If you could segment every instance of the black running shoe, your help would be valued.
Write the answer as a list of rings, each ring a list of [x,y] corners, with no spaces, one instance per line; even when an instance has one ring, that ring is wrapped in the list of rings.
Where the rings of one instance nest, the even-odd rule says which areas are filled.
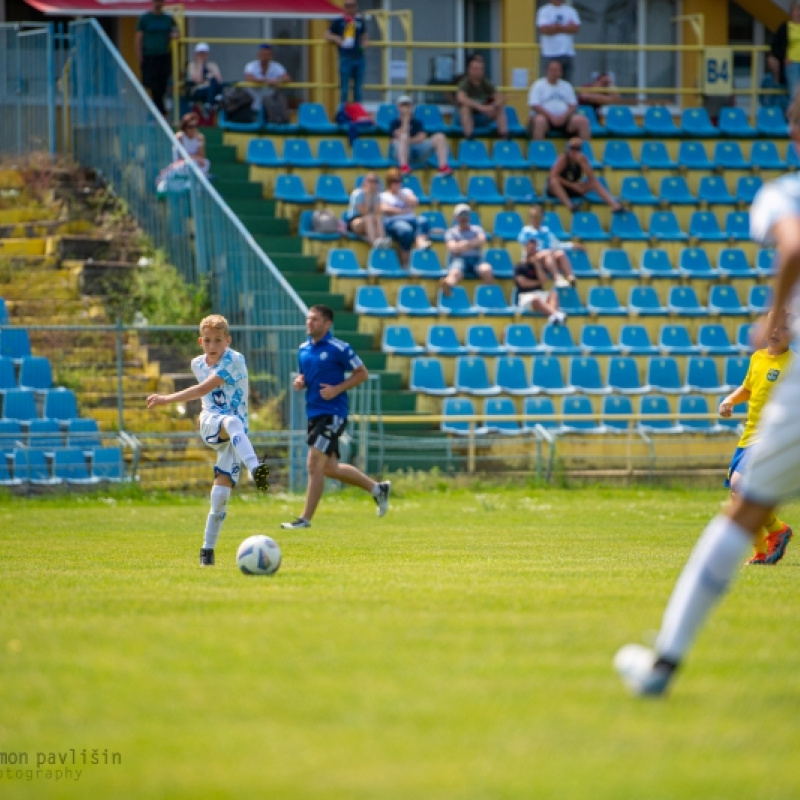
[[[255,485],[258,491],[264,493],[268,492],[270,485],[269,480],[270,470],[268,465],[262,462],[253,470],[252,475]]]
[[[200,550],[199,559],[201,566],[215,566],[215,553],[214,549],[208,549],[204,548]]]
[[[299,517],[294,520],[290,522],[286,522],[282,523],[280,527],[283,529],[295,529],[310,528],[311,526],[310,522],[301,517]]]

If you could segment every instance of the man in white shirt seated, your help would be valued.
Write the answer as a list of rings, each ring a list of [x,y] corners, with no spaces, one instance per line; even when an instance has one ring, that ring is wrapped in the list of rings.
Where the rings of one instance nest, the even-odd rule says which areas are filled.
[[[549,131],[557,131],[569,137],[576,136],[583,140],[591,139],[590,124],[587,117],[575,113],[578,105],[575,93],[571,84],[562,79],[562,65],[554,59],[548,63],[545,77],[539,79],[531,85],[528,97],[528,104],[531,110],[532,128],[532,139],[539,140],[546,138]]]
[[[258,87],[248,87],[247,90],[253,99],[252,107],[256,112],[260,106],[264,106],[266,111],[269,111],[270,100],[278,94],[281,86],[291,81],[291,78],[284,67],[279,63],[273,60],[272,46],[267,43],[259,45],[257,59],[250,62],[244,68],[244,80],[253,84],[258,84]]]

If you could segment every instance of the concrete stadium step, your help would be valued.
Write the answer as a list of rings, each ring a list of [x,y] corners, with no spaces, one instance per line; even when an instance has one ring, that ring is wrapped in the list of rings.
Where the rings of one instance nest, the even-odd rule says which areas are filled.
[[[343,295],[333,294],[326,292],[307,291],[299,294],[308,307],[313,305],[320,304],[326,305],[336,313],[340,311],[344,311],[346,307],[345,303],[345,299]]]
[[[275,200],[244,198],[233,196],[229,198],[222,196],[231,209],[237,214],[254,215],[260,218],[270,218],[275,216]]]
[[[203,127],[202,131],[205,138],[207,147],[212,146],[222,146],[224,131],[217,126],[210,126],[208,127]]]
[[[288,221],[281,219],[279,220],[273,216],[259,216],[248,214],[239,214],[239,219],[248,231],[255,236],[259,235],[269,237],[285,237],[289,238],[289,231],[285,224],[275,225],[276,222],[284,223]]]
[[[252,183],[248,180],[239,180],[224,178],[217,178],[214,182],[214,186],[227,202],[233,199],[262,199],[262,184]]]
[[[55,221],[61,218],[62,210],[56,206],[44,206],[31,204],[13,208],[0,209],[0,226],[39,221]]]
[[[330,278],[322,274],[311,274],[290,272],[285,275],[288,282],[301,295],[305,292],[323,292],[330,295]]]
[[[213,165],[219,164],[223,166],[236,163],[236,150],[235,146],[218,143],[210,143],[206,136],[206,154]],[[217,174],[216,167],[212,174]],[[241,166],[247,167],[246,164]]]
[[[275,236],[263,237],[263,241],[259,243],[265,253],[273,259],[282,255],[303,256],[303,247],[302,240],[298,237],[290,235],[284,235],[282,236]]]
[[[298,273],[308,275],[319,275],[315,256],[302,255],[301,253],[297,253],[278,251],[272,251],[265,246],[267,242],[264,237],[254,237],[268,255],[269,255],[276,267],[289,278],[289,273],[296,274]]]
[[[360,352],[359,355],[369,371],[384,371],[386,368],[386,355],[379,351],[370,350]]]
[[[6,238],[0,239],[0,256],[43,256],[48,254],[48,243],[46,238],[18,238]]]
[[[415,411],[416,405],[416,393],[408,391],[402,391],[398,392],[382,392],[381,399],[383,414],[391,414]]]

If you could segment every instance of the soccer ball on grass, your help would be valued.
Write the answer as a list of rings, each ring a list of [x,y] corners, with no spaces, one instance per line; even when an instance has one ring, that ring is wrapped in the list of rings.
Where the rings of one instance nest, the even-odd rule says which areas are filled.
[[[263,535],[254,535],[242,541],[237,552],[237,564],[241,572],[246,575],[272,575],[280,568],[282,555],[278,544],[270,537]]]

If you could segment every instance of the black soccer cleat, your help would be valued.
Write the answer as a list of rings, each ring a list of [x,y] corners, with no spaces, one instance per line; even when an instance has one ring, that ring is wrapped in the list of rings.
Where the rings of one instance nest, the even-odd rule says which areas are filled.
[[[200,551],[199,558],[200,566],[215,566],[215,553],[214,549],[210,549],[202,548]]]
[[[270,470],[268,465],[262,461],[253,471],[252,475],[256,488],[260,492],[265,493],[269,491],[270,485],[269,480]]]

